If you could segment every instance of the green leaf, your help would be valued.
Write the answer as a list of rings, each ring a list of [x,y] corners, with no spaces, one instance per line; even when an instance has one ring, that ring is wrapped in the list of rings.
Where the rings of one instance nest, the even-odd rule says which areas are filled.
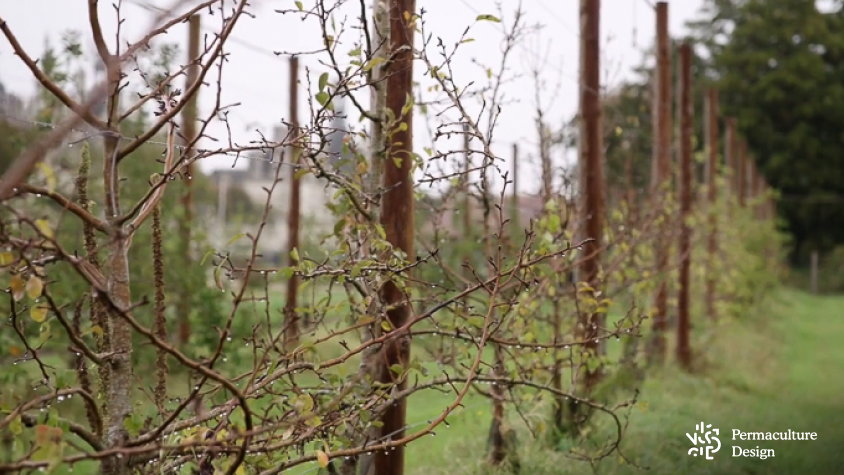
[[[318,89],[320,92],[324,90],[328,82],[329,75],[326,71],[320,75],[320,76],[318,80]]]
[[[359,262],[353,266],[350,272],[350,277],[353,279],[359,277],[365,265],[364,263]]]
[[[365,64],[363,68],[364,71],[369,71],[380,64],[384,62],[385,60],[384,58],[380,56],[375,56],[377,57],[374,57]]]
[[[381,239],[386,239],[386,233],[384,227],[379,223],[375,223],[375,229]]]
[[[477,328],[483,328],[485,321],[484,317],[478,316],[467,317],[467,322],[471,325]]]
[[[227,246],[232,244],[241,238],[246,236],[246,234],[244,233],[241,233],[237,234],[227,241],[226,244]]]
[[[476,17],[476,21],[488,21],[498,23],[502,22],[499,18],[493,15],[487,14],[481,14]]]
[[[13,435],[18,435],[22,433],[23,429],[23,424],[20,417],[16,417],[8,424],[9,429]]]
[[[294,275],[295,271],[296,270],[292,267],[284,267],[280,269],[279,268],[279,273],[283,279],[289,279]]]
[[[143,427],[143,417],[134,410],[128,417],[124,419],[124,425],[129,433],[133,437],[138,435]]]
[[[206,251],[201,259],[200,263],[199,264],[200,266],[204,265],[208,258],[215,254],[215,248],[214,250],[213,248]]]
[[[315,97],[319,104],[324,107],[328,103],[330,99],[330,95],[326,92],[325,91],[321,91],[317,93]]]
[[[322,422],[322,418],[317,415],[313,415],[313,416],[309,418],[305,421],[306,425],[310,426],[311,427],[318,427]]]
[[[301,11],[303,10],[303,3],[300,1],[296,1],[294,2],[298,9]]]

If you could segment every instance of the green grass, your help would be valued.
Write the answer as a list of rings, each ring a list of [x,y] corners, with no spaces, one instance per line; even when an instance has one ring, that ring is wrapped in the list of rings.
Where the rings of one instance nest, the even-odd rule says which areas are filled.
[[[521,473],[540,474],[591,473],[610,474],[641,473],[645,467],[652,473],[716,473],[720,474],[793,473],[834,474],[844,471],[844,315],[844,296],[817,297],[791,290],[782,290],[764,302],[748,316],[720,324],[707,348],[699,348],[699,369],[692,375],[671,366],[650,374],[641,387],[640,403],[630,414],[630,423],[621,450],[633,466],[614,454],[592,467],[550,447],[546,442],[532,438],[518,419],[511,416],[512,423],[519,428],[519,454]],[[423,439],[408,447],[407,472],[413,474],[433,474],[494,473],[483,463],[489,419],[488,402],[476,397],[467,402],[467,410],[450,419],[451,427],[439,429],[436,437]],[[687,455],[690,444],[685,435],[701,420],[720,428],[722,448],[713,462]],[[748,431],[813,431],[819,434],[818,441],[755,442],[730,440],[732,428]],[[424,393],[410,400],[409,422],[435,414],[447,397]],[[732,444],[753,449],[756,445],[776,450],[775,457],[764,460],[731,457]]]

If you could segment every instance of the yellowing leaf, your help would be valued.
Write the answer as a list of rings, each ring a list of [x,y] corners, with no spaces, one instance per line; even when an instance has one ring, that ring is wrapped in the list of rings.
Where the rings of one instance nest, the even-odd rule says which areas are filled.
[[[49,308],[44,304],[37,304],[31,308],[30,312],[30,316],[34,321],[39,323],[43,322],[46,318]]]
[[[48,446],[60,443],[63,432],[61,428],[44,425],[37,425],[35,428],[35,441],[37,446]]]
[[[305,413],[310,412],[314,406],[314,402],[311,396],[307,393],[303,393],[296,397],[293,403],[293,407],[298,411],[296,412]]]
[[[316,450],[316,455],[319,466],[323,468],[327,467],[329,462],[329,458],[328,456],[324,451],[320,450]]]
[[[28,297],[33,300],[38,298],[41,296],[43,289],[43,282],[38,276],[34,275],[27,281],[25,290]]]
[[[51,192],[55,190],[57,180],[56,175],[53,168],[49,165],[43,162],[38,162],[37,166],[45,178],[47,186],[46,185],[47,190]]]
[[[0,266],[6,266],[12,264],[14,261],[14,256],[12,252],[6,251],[2,251],[4,252],[0,252]]]
[[[12,276],[10,283],[10,288],[14,300],[17,301],[21,300],[24,296],[26,284],[19,274],[15,274],[17,275]]]
[[[46,219],[39,219],[35,221],[35,223],[37,228],[41,234],[48,238],[53,238],[54,234],[52,229],[49,223]]]

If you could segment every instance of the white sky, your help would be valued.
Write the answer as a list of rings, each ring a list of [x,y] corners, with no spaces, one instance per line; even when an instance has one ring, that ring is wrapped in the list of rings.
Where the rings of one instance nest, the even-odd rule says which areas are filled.
[[[531,155],[535,144],[534,115],[534,84],[529,71],[542,63],[543,99],[548,107],[547,121],[560,123],[573,115],[577,106],[579,0],[522,0],[527,25],[542,25],[541,31],[532,35],[516,50],[511,63],[511,79],[504,88],[507,102],[495,136],[496,153],[509,158],[511,143],[520,142],[523,157]],[[293,8],[294,0],[253,0],[255,18],[243,17],[235,30],[229,49],[231,60],[224,73],[224,103],[241,102],[231,117],[235,138],[243,142],[256,137],[254,130],[259,128],[268,134],[287,114],[287,58],[272,56],[271,51],[297,51],[319,47],[321,40],[313,23],[304,24],[292,16],[275,13],[274,8]],[[631,69],[640,63],[642,50],[651,46],[654,35],[654,15],[649,0],[602,0],[602,83],[610,89],[632,75]],[[95,51],[87,29],[87,2],[80,0],[0,0],[0,15],[34,58],[43,52],[46,37],[57,47],[62,32],[72,29],[83,32],[83,50],[92,58]],[[507,24],[518,4],[518,0],[417,0],[417,10],[424,9],[427,30],[451,45],[479,13],[496,14]],[[493,66],[499,63],[502,26],[488,21],[474,24],[470,35],[476,41],[462,46],[456,58],[455,70],[458,81],[486,82],[486,76],[476,63]],[[5,38],[0,37],[0,80],[9,92],[28,97],[35,91],[35,81],[12,51]],[[138,38],[152,20],[149,5],[167,7],[171,2],[162,0],[124,0],[125,32],[130,40]],[[704,0],[674,0],[669,2],[670,31],[673,36],[683,36],[685,22],[695,17]],[[102,0],[100,8],[104,31],[108,39],[114,38],[114,13],[110,2]],[[167,41],[176,42],[185,50],[186,27],[180,25],[168,32]],[[536,181],[535,167],[523,160],[520,176],[530,183]],[[428,144],[427,133],[420,122],[416,138],[418,148]],[[301,63],[314,69],[313,79],[322,71],[314,58],[302,57]],[[200,109],[209,109],[213,97],[208,93],[201,98]],[[211,29],[214,17],[203,17],[203,29]],[[222,158],[204,167],[225,166],[229,159]],[[422,67],[416,67],[417,76],[421,77]],[[299,116],[307,117],[304,107]]]

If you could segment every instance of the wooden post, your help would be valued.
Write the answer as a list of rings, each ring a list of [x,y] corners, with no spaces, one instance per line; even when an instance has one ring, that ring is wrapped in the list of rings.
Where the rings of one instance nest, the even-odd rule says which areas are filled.
[[[190,268],[192,264],[190,250],[192,238],[193,198],[192,176],[193,172],[193,164],[188,161],[184,168],[185,185],[186,189],[180,200],[185,215],[179,220],[180,240],[180,258],[185,269]],[[200,51],[200,33],[201,19],[200,15],[196,14],[190,17],[188,27],[188,66],[186,72],[186,88],[195,83],[200,69],[199,61]],[[197,138],[197,104],[199,93],[197,92],[181,111],[183,143],[185,147],[181,155],[189,160],[193,154],[193,143]],[[178,341],[183,344],[188,342],[191,332],[191,328],[189,318],[191,311],[189,298],[177,299],[176,306],[176,312],[178,316]],[[190,280],[186,279],[182,281],[187,284]],[[185,288],[186,293],[191,290]]]
[[[705,303],[707,316],[713,320],[717,317],[714,303],[715,299],[716,270],[715,265],[718,246],[717,233],[718,233],[716,212],[717,208],[717,179],[719,167],[718,152],[719,145],[718,112],[718,91],[711,87],[707,93],[707,122],[706,139],[707,159],[706,176],[707,190],[709,233],[707,244],[707,277],[705,293]]]
[[[300,205],[300,190],[301,184],[297,166],[300,162],[300,149],[297,144],[289,148],[290,157],[289,162],[291,164],[289,177],[290,181],[290,188],[288,217],[288,230],[287,257],[289,266],[297,266],[298,262],[293,257],[294,250],[299,251]],[[300,318],[296,310],[299,278],[295,273],[287,280],[286,299],[283,311],[285,322],[285,348],[289,350],[298,345],[300,333]],[[298,57],[292,56],[289,62],[289,122],[294,137],[299,134],[298,111],[298,72],[299,68]]]
[[[628,225],[632,227],[638,220],[637,210],[635,208],[637,194],[634,183],[633,164],[633,153],[631,153],[629,147],[625,146],[626,155],[625,159],[624,168],[625,185],[624,200],[627,214],[626,218]]]
[[[579,172],[580,200],[579,213],[580,239],[591,239],[583,247],[583,253],[578,270],[578,281],[587,283],[597,291],[601,286],[599,279],[603,233],[604,207],[604,182],[600,92],[600,0],[581,0],[581,68],[579,94],[580,100],[580,128]],[[602,326],[602,315],[598,313],[580,313],[578,317],[578,339],[587,341],[584,350],[595,357],[599,354],[600,346],[596,339],[598,328]],[[602,370],[598,369],[587,370],[584,380],[585,391],[589,392],[601,378]]]
[[[748,198],[753,204],[753,214],[756,220],[761,219],[761,209],[760,204],[757,200],[760,193],[759,173],[755,162],[755,158],[751,156],[748,161],[748,171],[749,175],[748,184]]]
[[[671,176],[670,170],[671,156],[671,132],[672,128],[671,105],[670,41],[668,31],[668,3],[663,1],[656,4],[657,68],[654,87],[653,152],[651,189],[654,207],[664,206],[664,198],[669,191]],[[655,262],[658,279],[654,301],[653,318],[653,334],[648,353],[650,362],[660,362],[664,360],[666,347],[665,338],[665,331],[667,327],[667,285],[665,281],[668,264],[668,245],[661,236],[665,231],[664,225],[657,231],[658,235],[655,241]]]
[[[819,268],[819,254],[817,250],[812,250],[810,258],[810,289],[812,294],[818,294],[819,292],[818,284]]]
[[[519,150],[518,143],[513,143],[512,148],[512,155],[513,159],[512,170],[512,187],[511,218],[514,231],[511,235],[511,238],[514,239],[514,249],[516,249],[520,232],[522,228],[520,220],[518,178],[518,172]]]
[[[539,138],[539,153],[541,168],[541,198],[543,205],[552,199],[553,189],[553,173],[551,159],[550,141],[548,136],[548,132],[545,125],[541,112],[537,121],[537,125]]]
[[[462,185],[461,191],[463,202],[463,229],[464,237],[468,239],[471,235],[472,227],[471,219],[472,215],[471,184],[470,178],[471,170],[470,133],[468,124],[463,123],[463,134],[464,168],[461,181]]]
[[[726,165],[728,176],[728,188],[731,193],[735,194],[736,187],[735,184],[737,169],[738,153],[738,142],[736,132],[736,122],[734,118],[728,118],[726,124],[726,142],[725,146],[726,154]]]
[[[687,222],[691,211],[692,199],[692,144],[693,120],[691,78],[692,49],[690,43],[683,43],[680,48],[680,111],[681,115],[679,200],[680,206],[680,230],[678,247],[680,260],[679,279],[677,342],[676,352],[678,360],[682,366],[688,369],[691,365],[690,332],[690,317],[689,312],[690,300],[691,230]]]
[[[381,223],[385,229],[387,241],[406,254],[406,258],[410,263],[415,260],[414,241],[414,189],[412,179],[413,151],[413,108],[405,109],[406,100],[412,98],[413,62],[413,51],[415,0],[390,0],[390,61],[386,64],[387,106],[397,121],[394,130],[386,131],[388,156],[383,171],[385,193],[382,199]],[[378,360],[380,365],[378,379],[381,383],[394,384],[399,392],[407,383],[390,368],[394,365],[407,366],[410,356],[410,338],[401,328],[407,323],[411,310],[408,296],[391,280],[384,285],[381,297],[388,308],[387,316],[394,335],[384,342]],[[403,438],[405,428],[406,399],[402,398],[387,407],[381,418],[381,436],[394,440]],[[403,474],[404,446],[397,446],[394,450],[377,452],[375,458],[375,475],[399,475]]]
[[[738,199],[738,203],[740,207],[745,207],[747,172],[747,146],[746,141],[743,139],[739,141],[739,149],[736,166],[737,170],[736,175],[736,192]]]

